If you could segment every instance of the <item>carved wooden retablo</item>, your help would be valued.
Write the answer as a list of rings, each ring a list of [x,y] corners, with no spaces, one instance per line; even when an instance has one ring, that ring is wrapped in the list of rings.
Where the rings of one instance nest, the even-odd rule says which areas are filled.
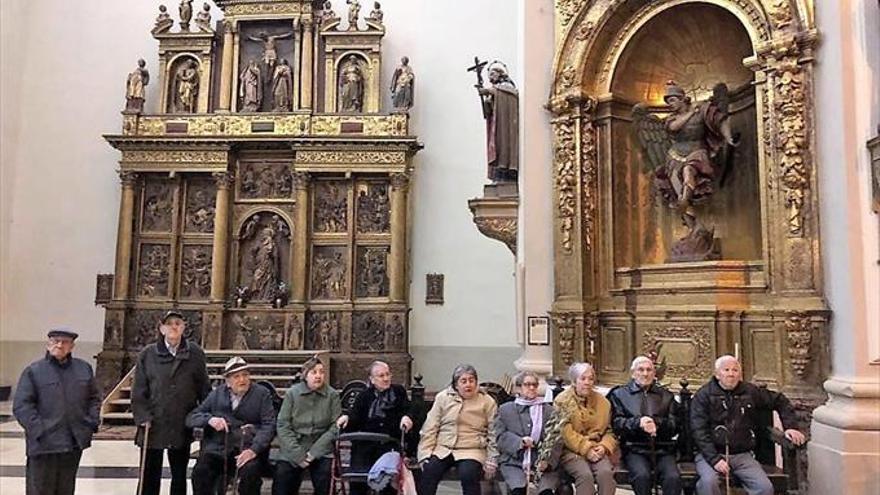
[[[382,356],[405,381],[409,381],[407,251],[408,198],[413,156],[422,146],[409,133],[407,111],[386,112],[381,108],[382,68],[383,11],[375,9],[365,18],[352,11],[343,20],[321,2],[305,0],[217,0],[224,18],[212,22],[209,8],[181,20],[177,29],[167,9],[161,7],[152,33],[159,43],[159,68],[150,68],[141,63],[127,77],[122,132],[104,137],[120,152],[121,202],[115,274],[100,277],[97,301],[107,307],[104,348],[98,358],[99,376],[106,391],[133,365],[135,353],[158,337],[157,323],[162,311],[175,306],[186,314],[189,336],[207,349],[279,351],[330,350],[334,385],[365,376],[364,365]],[[143,101],[147,84],[159,85],[159,101]]]

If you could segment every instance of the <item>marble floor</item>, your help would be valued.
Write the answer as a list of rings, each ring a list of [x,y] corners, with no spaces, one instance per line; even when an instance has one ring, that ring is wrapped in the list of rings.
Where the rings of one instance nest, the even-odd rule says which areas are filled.
[[[78,473],[76,491],[77,495],[132,495],[136,493],[138,470],[138,450],[130,440],[94,440],[92,447],[84,452]],[[0,406],[0,495],[25,495],[25,443],[22,429],[11,417],[11,405],[4,401]],[[438,495],[452,495],[462,493],[457,483],[444,483],[438,491]],[[162,484],[162,494],[168,493],[169,486],[167,467]],[[628,490],[618,489],[617,494],[631,494]],[[269,493],[269,484],[265,483],[263,493]],[[195,464],[192,460],[190,467]]]

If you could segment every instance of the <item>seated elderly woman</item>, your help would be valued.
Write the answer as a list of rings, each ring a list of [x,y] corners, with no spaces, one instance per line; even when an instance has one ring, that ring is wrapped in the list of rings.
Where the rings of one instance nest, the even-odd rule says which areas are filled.
[[[560,394],[554,401],[557,411],[566,422],[562,428],[563,450],[561,462],[562,469],[575,479],[575,495],[593,495],[596,491],[596,484],[600,495],[614,495],[616,488],[612,464],[608,457],[617,449],[617,442],[610,428],[611,414],[611,406],[608,400],[593,389],[595,374],[591,365],[587,363],[573,363],[568,370],[572,386]]]
[[[361,432],[380,433],[388,435],[393,439],[398,439],[402,431],[407,432],[411,429],[413,424],[410,415],[410,403],[406,390],[403,386],[391,383],[392,373],[387,363],[375,360],[369,367],[369,386],[357,396],[351,410],[350,414],[341,416],[337,422],[338,426],[349,432]],[[368,442],[354,442],[352,446],[351,467],[360,472],[368,471],[378,458],[398,445],[396,440],[383,444]],[[350,493],[354,495],[368,494],[368,484],[352,482]],[[397,493],[393,486],[382,489],[381,494],[393,494]]]
[[[541,473],[538,485],[538,495],[551,495],[559,483],[559,473],[554,469],[559,459],[559,450],[551,446],[541,446],[546,436],[546,427],[554,412],[553,406],[538,395],[539,379],[536,374],[530,371],[525,371],[518,374],[515,379],[515,384],[519,389],[519,393],[514,402],[507,402],[500,407],[495,422],[496,441],[500,454],[499,467],[512,495],[525,495],[530,476],[526,474],[536,471]],[[547,461],[538,461],[539,447],[544,447],[555,454]]]
[[[308,470],[314,489],[314,493],[329,494],[333,444],[338,431],[336,421],[342,413],[340,394],[327,384],[324,364],[316,357],[308,360],[302,367],[304,380],[287,390],[277,418],[277,434],[280,445],[280,453],[273,480],[272,495],[298,495],[304,471]]]
[[[454,369],[450,386],[437,394],[421,431],[421,440],[418,447],[418,459],[422,467],[420,495],[435,495],[443,474],[455,465],[462,487],[462,495],[481,495],[480,481],[483,474],[488,478],[494,477],[498,457],[493,432],[493,423],[497,408],[495,401],[487,394],[479,389],[477,373],[473,365],[461,364]]]

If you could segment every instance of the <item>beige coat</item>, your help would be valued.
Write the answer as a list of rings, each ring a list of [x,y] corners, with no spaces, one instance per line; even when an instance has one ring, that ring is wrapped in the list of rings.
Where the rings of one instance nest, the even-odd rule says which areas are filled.
[[[455,460],[468,459],[490,464],[496,465],[498,454],[493,433],[497,404],[489,395],[481,391],[474,398],[464,401],[454,389],[449,387],[436,395],[433,405],[420,432],[421,439],[418,448],[418,461],[425,461],[433,455],[442,459],[452,454]]]
[[[562,430],[562,436],[566,450],[585,456],[595,446],[599,444],[604,446],[609,456],[615,453],[617,446],[617,442],[610,428],[611,412],[610,402],[598,392],[592,391],[586,401],[576,395],[574,387],[573,386],[563,392],[555,399],[554,404],[568,419]]]

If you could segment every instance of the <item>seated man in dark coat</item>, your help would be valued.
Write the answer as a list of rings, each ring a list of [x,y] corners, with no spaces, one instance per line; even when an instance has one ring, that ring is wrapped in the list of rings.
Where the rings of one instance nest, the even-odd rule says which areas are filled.
[[[750,495],[773,495],[773,487],[765,472],[751,452],[755,446],[755,432],[759,411],[774,410],[778,412],[785,430],[785,436],[797,446],[805,442],[805,436],[796,429],[797,420],[790,402],[783,394],[760,388],[753,384],[742,381],[742,373],[739,361],[734,356],[724,355],[715,361],[715,376],[697,391],[692,401],[690,419],[693,438],[697,448],[696,467],[699,477],[696,488],[698,495],[718,495],[722,493],[720,479],[725,476],[736,477]]]
[[[627,384],[612,388],[607,397],[612,405],[612,427],[622,446],[623,461],[629,473],[629,481],[636,495],[651,495],[653,483],[658,479],[661,483],[663,495],[680,495],[682,487],[676,462],[674,438],[676,434],[676,422],[677,406],[673,394],[655,382],[656,372],[653,361],[645,356],[637,356],[631,364],[632,378]]]
[[[202,451],[192,473],[192,482],[195,495],[207,495],[215,493],[225,493],[225,489],[217,490],[218,482],[224,488],[237,469],[239,478],[238,493],[242,495],[259,495],[262,482],[261,476],[269,470],[268,459],[270,443],[275,433],[275,412],[270,391],[265,387],[251,382],[247,364],[241,357],[234,357],[226,362],[224,373],[226,383],[215,388],[202,403],[189,414],[186,421],[189,428],[204,428],[204,439],[202,443]],[[225,473],[227,479],[220,481]]]
[[[361,432],[380,433],[388,435],[393,439],[398,439],[402,431],[407,432],[412,428],[413,423],[409,415],[410,403],[406,390],[403,386],[391,383],[392,374],[389,365],[381,361],[374,361],[369,368],[370,385],[357,396],[350,414],[341,416],[337,421],[338,426],[348,432]],[[397,441],[384,444],[357,442],[353,443],[351,464],[353,468],[359,471],[368,471],[379,457],[397,446]],[[367,494],[368,490],[366,483],[351,483],[351,495]],[[389,486],[380,493],[395,494],[396,490]]]

